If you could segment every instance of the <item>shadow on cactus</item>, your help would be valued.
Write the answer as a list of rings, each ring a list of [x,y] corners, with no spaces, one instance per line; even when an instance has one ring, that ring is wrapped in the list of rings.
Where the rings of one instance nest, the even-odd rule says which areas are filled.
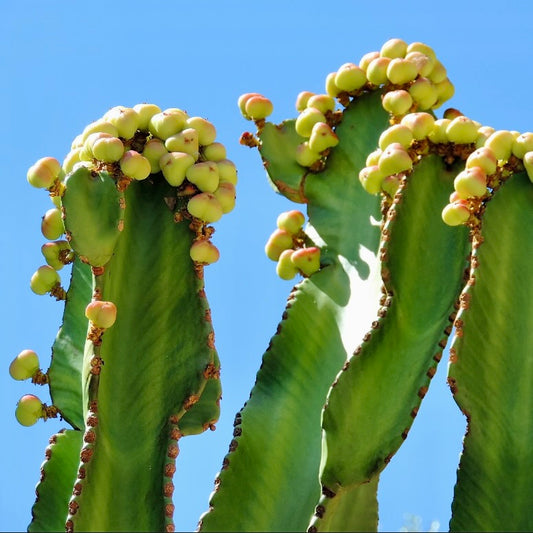
[[[282,319],[264,357],[249,399],[235,419],[234,435],[198,530],[207,531],[376,531],[378,520],[377,491],[380,475],[407,436],[452,333],[448,384],[468,423],[453,502],[451,530],[530,530],[533,526],[530,502],[533,495],[531,400],[533,336],[529,330],[533,284],[526,262],[533,252],[533,134],[493,129],[448,108],[439,119],[435,113],[455,92],[444,67],[428,45],[391,39],[379,50],[363,55],[359,64],[347,63],[326,77],[324,95],[303,91],[296,98],[297,117],[275,125],[265,119],[274,111],[271,100],[257,93],[244,94],[237,103],[244,118],[255,122],[257,133],[244,132],[240,143],[258,149],[273,188],[308,211],[293,209],[279,215],[264,250],[283,280],[303,276],[290,293]],[[22,397],[16,412],[22,424],[59,414],[75,428],[52,437],[30,529],[97,530],[172,530],[172,477],[179,438],[210,428],[218,416],[219,367],[203,285],[203,266],[218,259],[210,225],[233,208],[237,173],[208,122],[180,111],[143,106],[112,109],[77,138],[63,165],[50,158],[41,159],[27,174],[31,184],[48,189],[56,205],[43,219],[43,234],[53,242],[42,247],[47,263],[32,278],[32,290],[66,300],[64,322],[54,345],[50,371],[41,372],[35,352],[23,351],[9,368],[13,377],[50,385],[53,406],[45,406],[33,395]],[[188,331],[177,330],[172,320],[183,297],[189,301]],[[73,261],[69,292],[60,287],[58,269]],[[135,442],[122,442],[118,428],[146,428]],[[134,421],[128,416],[127,403],[132,393],[144,399]],[[147,319],[152,325],[148,334],[137,327]],[[157,265],[142,249],[156,249]],[[168,272],[184,272],[178,281]]]

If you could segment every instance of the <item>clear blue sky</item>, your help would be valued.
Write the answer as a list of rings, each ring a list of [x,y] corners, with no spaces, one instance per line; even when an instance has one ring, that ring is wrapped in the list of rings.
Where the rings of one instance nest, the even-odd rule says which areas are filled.
[[[278,213],[291,207],[288,201],[275,195],[267,184],[258,154],[238,144],[239,135],[251,126],[241,118],[235,103],[241,93],[254,91],[268,95],[274,103],[274,122],[295,116],[294,99],[301,90],[323,92],[324,77],[347,61],[357,62],[366,51],[378,50],[389,37],[426,42],[436,50],[457,90],[451,103],[472,118],[497,128],[531,132],[533,125],[531,100],[533,35],[531,30],[532,4],[524,0],[496,3],[470,1],[426,2],[291,1],[249,2],[196,0],[192,2],[136,1],[50,2],[20,0],[2,3],[0,22],[0,94],[7,122],[3,132],[1,170],[5,200],[0,216],[2,298],[2,364],[0,368],[2,433],[0,448],[1,474],[0,529],[16,531],[26,529],[48,437],[65,425],[54,420],[25,429],[14,420],[14,408],[20,396],[35,390],[32,384],[11,381],[7,368],[13,356],[26,347],[38,351],[46,368],[63,307],[48,297],[38,297],[29,290],[29,276],[42,264],[40,218],[50,205],[45,193],[33,189],[26,183],[26,169],[38,158],[49,155],[62,159],[75,135],[112,106],[151,102],[163,107],[179,107],[210,119],[239,169],[238,207],[218,224],[215,242],[222,252],[221,261],[207,269],[207,288],[223,370],[223,413],[216,432],[183,440],[176,478],[177,528],[185,531],[195,529],[197,518],[205,510],[214,479],[231,438],[233,416],[247,398],[263,353],[279,321],[292,283],[277,279],[274,266],[264,255],[263,248]],[[445,357],[406,443],[383,474],[380,495],[381,530],[398,530],[404,523],[404,513],[421,516],[426,531],[434,519],[446,530],[464,423],[445,384],[446,364]],[[46,389],[37,391],[46,402]]]

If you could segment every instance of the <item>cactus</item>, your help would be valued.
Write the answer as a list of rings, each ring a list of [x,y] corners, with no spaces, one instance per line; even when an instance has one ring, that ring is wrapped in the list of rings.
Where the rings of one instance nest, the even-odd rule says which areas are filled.
[[[237,107],[258,131],[243,133],[240,143],[258,150],[273,189],[299,206],[279,215],[264,250],[282,279],[302,278],[291,291],[276,334],[272,337],[248,400],[235,417],[234,434],[206,510],[199,520],[199,531],[376,531],[378,522],[377,492],[380,475],[406,438],[448,343],[451,347],[448,384],[468,422],[450,522],[451,530],[528,530],[532,528],[531,384],[533,339],[528,327],[532,286],[526,262],[532,253],[533,134],[491,129],[453,109],[435,114],[455,90],[431,47],[391,38],[378,51],[365,54],[358,64],[346,63],[325,78],[325,95],[302,91],[296,99],[297,117],[275,124],[266,120],[273,111],[273,103],[258,92],[240,96]],[[59,415],[72,427],[50,438],[29,530],[174,530],[172,493],[179,439],[212,428],[219,413],[220,369],[203,281],[203,267],[219,260],[211,225],[234,208],[237,174],[210,122],[177,109],[141,104],[132,108],[114,107],[84,130],[60,169],[52,158],[42,158],[28,171],[28,181],[59,199],[43,225],[45,236],[55,241],[65,232],[67,245],[47,246],[47,263],[32,277],[32,289],[65,301],[63,323],[53,347],[51,369],[42,373],[35,352],[24,351],[11,364],[12,377],[49,385],[53,404],[47,407],[34,395],[23,396],[15,414],[22,425]],[[57,270],[72,262],[69,289],[62,288]]]

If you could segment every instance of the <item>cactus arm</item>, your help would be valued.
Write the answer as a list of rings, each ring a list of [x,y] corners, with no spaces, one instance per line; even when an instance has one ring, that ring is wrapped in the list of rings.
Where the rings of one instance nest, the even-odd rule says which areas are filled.
[[[437,156],[430,156],[421,161],[407,179],[389,211],[382,244],[383,275],[389,297],[372,329],[338,377],[329,394],[323,418],[325,456],[321,479],[324,493],[320,503],[327,514],[329,505],[336,499],[330,495],[339,493],[341,499],[347,493],[346,489],[366,482],[383,469],[406,437],[439,360],[445,343],[442,338],[460,288],[468,248],[467,231],[457,232],[443,224],[440,217],[441,205],[445,204],[450,193],[452,173],[445,170],[443,161]],[[424,282],[434,277],[440,280],[437,285]],[[416,269],[411,267],[416,257]],[[315,527],[322,528],[315,520]]]
[[[171,524],[172,511],[163,497],[164,486],[168,483],[165,466],[170,444],[164,446],[180,418],[198,400],[206,384],[205,368],[214,362],[213,332],[203,286],[202,270],[195,270],[188,254],[194,235],[187,220],[176,223],[173,214],[163,201],[168,189],[159,178],[145,182],[132,183],[125,192],[126,207],[123,232],[115,247],[114,254],[97,283],[103,299],[114,302],[118,310],[116,323],[104,333],[98,355],[103,362],[99,376],[87,374],[88,390],[87,397],[88,417],[95,416],[98,424],[88,424],[85,437],[91,432],[89,460],[81,462],[79,474],[82,491],[71,500],[71,521],[75,530],[110,530],[136,528],[140,530],[159,530]],[[85,364],[96,355],[89,340]],[[132,509],[131,501],[144,501],[142,509]]]
[[[362,334],[370,324],[363,324],[360,331],[354,331],[352,316],[375,315],[379,306],[381,279],[378,259],[380,200],[364,192],[357,178],[357,172],[364,164],[366,155],[376,143],[379,132],[387,124],[388,116],[382,109],[379,96],[371,95],[363,104],[356,103],[346,110],[341,127],[351,130],[370,121],[374,126],[363,127],[363,135],[345,135],[330,156],[324,172],[306,177],[305,194],[313,203],[308,204],[310,223],[306,231],[323,249],[323,269],[296,286],[289,299],[283,319],[266,353],[250,398],[236,419],[234,436],[210,501],[210,510],[201,518],[201,531],[239,530],[244,531],[298,531],[307,527],[320,493],[318,478],[321,448],[320,416],[328,388]],[[282,167],[267,159],[265,166],[274,180],[282,181],[287,174],[275,175],[275,169]],[[263,137],[266,127],[260,133],[262,155],[277,153],[267,145],[271,136]],[[360,210],[351,209],[352,205],[360,205]],[[240,502],[236,513],[235,501]],[[340,221],[349,214],[352,218]]]
[[[533,253],[532,231],[533,227],[533,188],[525,173],[517,173],[508,179],[488,203],[482,218],[481,229],[475,236],[470,280],[461,296],[461,307],[455,323],[456,332],[450,353],[449,382],[456,401],[467,418],[468,423],[455,491],[450,526],[452,531],[494,530],[530,531],[533,527],[531,508],[533,485],[531,473],[533,469],[533,427],[532,422],[533,344],[532,319],[533,281],[529,263]]]
[[[79,459],[79,452],[83,432],[71,430],[66,430],[50,437],[50,443],[45,452],[46,459],[41,468],[41,478],[36,488],[37,499],[32,509],[32,521],[28,527],[28,531],[63,531],[67,513],[67,507],[76,475]]]
[[[80,387],[82,376],[83,355],[87,330],[87,321],[84,315],[84,311],[91,298],[92,292],[92,274],[89,266],[76,259],[72,268],[71,280],[67,295],[62,325],[58,333],[52,349],[52,359],[49,371],[50,393],[54,405],[59,408],[62,417],[76,428],[83,428],[84,421],[82,391]]]

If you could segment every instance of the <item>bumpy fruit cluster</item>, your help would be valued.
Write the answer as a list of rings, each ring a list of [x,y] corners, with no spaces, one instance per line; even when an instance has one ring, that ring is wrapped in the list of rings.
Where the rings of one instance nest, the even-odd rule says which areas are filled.
[[[276,270],[279,277],[285,280],[289,280],[294,278],[299,273],[305,277],[309,277],[320,269],[320,248],[306,245],[306,236],[302,228],[305,221],[304,214],[296,210],[291,210],[280,214],[277,219],[277,228],[270,236],[265,246],[265,252],[268,258],[277,262]]]

